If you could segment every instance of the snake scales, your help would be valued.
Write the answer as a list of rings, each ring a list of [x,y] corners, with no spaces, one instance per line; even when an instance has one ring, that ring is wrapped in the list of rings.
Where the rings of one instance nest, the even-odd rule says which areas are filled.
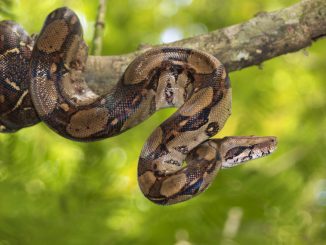
[[[73,11],[67,8],[60,8],[49,14],[40,33],[34,40],[17,24],[11,21],[0,21],[0,132],[15,132],[21,128],[33,125],[41,120],[61,136],[78,141],[93,141],[117,135],[143,121],[160,108],[171,107],[179,107],[174,114],[154,130],[141,151],[138,168],[138,178],[140,189],[147,198],[158,204],[172,204],[189,199],[205,190],[212,182],[220,168],[228,168],[243,162],[270,154],[276,147],[276,138],[251,136],[235,137],[226,137],[222,139],[208,139],[220,131],[231,113],[231,91],[230,80],[224,67],[219,60],[208,54],[197,50],[175,47],[167,47],[152,49],[137,57],[128,67],[114,88],[107,95],[98,95],[88,88],[83,74],[87,57],[87,47],[83,40],[83,31],[77,16]]]

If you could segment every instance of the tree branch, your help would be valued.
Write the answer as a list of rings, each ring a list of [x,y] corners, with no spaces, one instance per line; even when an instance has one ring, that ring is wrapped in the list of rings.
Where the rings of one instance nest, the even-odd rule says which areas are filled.
[[[187,47],[202,50],[212,54],[224,63],[229,72],[251,66],[258,65],[267,60],[287,53],[294,52],[309,46],[315,41],[326,36],[326,0],[302,0],[302,1],[290,7],[269,13],[264,12],[258,14],[253,18],[246,22],[228,27],[205,34],[163,45],[165,46],[172,46]],[[90,86],[96,91],[101,94],[107,92],[118,80],[129,63],[137,56],[146,50],[140,50],[135,52],[119,56],[91,56],[88,58],[86,76]]]

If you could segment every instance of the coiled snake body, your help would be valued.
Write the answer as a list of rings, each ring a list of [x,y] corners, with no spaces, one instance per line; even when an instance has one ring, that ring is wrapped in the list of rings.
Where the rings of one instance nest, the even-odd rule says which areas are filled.
[[[231,91],[230,80],[224,66],[214,57],[206,53],[192,49],[167,47],[152,49],[137,57],[128,67],[115,87],[106,95],[98,95],[88,88],[83,74],[87,57],[87,47],[83,41],[81,25],[76,14],[68,8],[60,8],[49,14],[39,35],[34,42],[18,24],[10,21],[1,21],[0,26],[0,132],[13,132],[23,127],[30,126],[41,120],[60,135],[73,140],[82,141],[98,140],[116,135],[140,123],[161,108],[174,106],[179,108],[172,116],[155,129],[143,147],[138,166],[138,178],[140,188],[146,197],[157,204],[172,204],[186,200],[204,191],[212,182],[219,169],[233,166],[243,162],[270,154],[276,147],[276,137],[258,137],[254,136],[228,137],[221,139],[208,139],[221,130],[231,112]]]

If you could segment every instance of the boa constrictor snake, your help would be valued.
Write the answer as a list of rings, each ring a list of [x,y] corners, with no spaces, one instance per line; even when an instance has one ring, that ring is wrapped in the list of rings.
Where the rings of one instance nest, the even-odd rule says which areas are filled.
[[[270,154],[276,147],[276,138],[251,136],[226,137],[222,139],[209,139],[220,131],[231,113],[231,91],[230,80],[224,67],[218,59],[204,52],[191,49],[175,47],[165,47],[152,49],[139,56],[129,65],[121,78],[113,89],[105,95],[97,95],[87,85],[84,73],[87,56],[87,47],[83,40],[83,31],[77,15],[69,8],[60,8],[49,14],[40,33],[34,40],[17,24],[11,21],[0,21],[0,132],[14,132],[21,128],[35,124],[41,120],[56,132],[66,138],[78,141],[93,141],[117,135],[143,121],[160,108],[171,107],[179,107],[174,114],[153,131],[141,152],[138,168],[138,181],[141,190],[146,197],[157,204],[173,204],[192,198],[205,190],[211,184],[219,169],[231,167],[243,162]]]

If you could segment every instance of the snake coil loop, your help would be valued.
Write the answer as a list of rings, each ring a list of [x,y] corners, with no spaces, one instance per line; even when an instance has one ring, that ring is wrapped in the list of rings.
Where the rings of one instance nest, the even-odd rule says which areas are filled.
[[[174,114],[154,130],[145,144],[140,155],[138,170],[139,186],[146,197],[157,204],[172,204],[189,199],[205,190],[212,182],[220,168],[228,168],[243,162],[270,154],[276,147],[276,137],[258,137],[254,136],[228,137],[221,139],[209,139],[222,129],[231,112],[231,89],[230,80],[222,63],[213,56],[201,51],[191,49],[174,47],[163,47],[150,50],[139,56],[130,64],[114,88],[105,95],[97,95],[87,85],[84,74],[87,57],[87,47],[83,40],[83,31],[77,15],[69,8],[60,8],[49,14],[40,33],[34,42],[20,26],[10,21],[1,21],[0,29],[0,132],[13,132],[23,127],[30,126],[41,120],[56,132],[66,138],[78,141],[92,141],[106,138],[119,134],[143,121],[159,109],[167,107],[179,107]]]

